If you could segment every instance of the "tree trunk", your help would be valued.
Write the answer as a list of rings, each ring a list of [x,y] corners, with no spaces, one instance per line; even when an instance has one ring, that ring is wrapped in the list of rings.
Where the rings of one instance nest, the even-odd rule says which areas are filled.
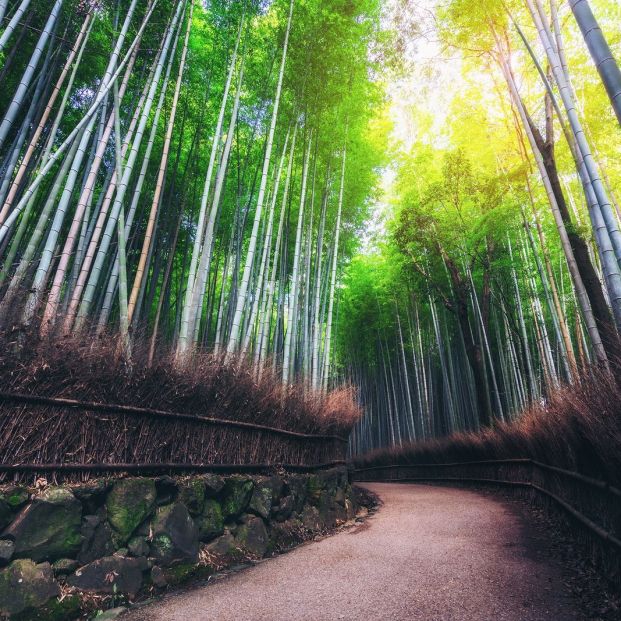
[[[156,5],[154,3],[145,16],[141,25],[133,41],[122,60],[118,65],[116,70],[107,83],[102,85],[98,95],[93,102],[86,113],[53,154],[39,172],[13,210],[0,227],[0,243],[2,242],[14,223],[35,193],[54,165],[79,137],[94,115],[99,112],[101,104],[108,95],[114,84],[129,61],[148,23]]]
[[[574,254],[575,260],[588,296],[591,303],[591,307],[607,354],[611,358],[619,357],[619,342],[608,304],[605,298],[601,282],[593,265],[589,253],[587,243],[576,230],[573,224],[562,188],[558,171],[555,154],[554,143],[550,140],[544,141],[538,131],[531,122],[531,129],[542,158],[558,208],[566,228],[569,241]]]
[[[473,374],[480,424],[484,427],[491,426],[493,418],[490,397],[487,387],[487,379],[484,361],[484,353],[481,347],[474,339],[469,321],[468,286],[459,273],[457,266],[443,253],[452,283],[455,302],[453,309],[458,321],[463,338],[467,357]]]
[[[142,285],[148,256],[151,246],[161,195],[163,191],[171,141],[184,71],[192,22],[194,4],[191,2],[177,79],[162,152],[156,185],[140,257],[128,305],[128,320],[131,324],[138,300],[138,296]]]
[[[269,131],[261,181],[253,225],[241,283],[238,293],[237,302],[227,349],[227,354],[231,354],[237,350],[243,314],[246,304],[247,290],[255,256],[258,230],[261,218],[273,145],[273,142],[281,96],[292,18],[293,14],[294,0],[291,0],[279,75]]]
[[[619,122],[621,125],[621,71],[601,30],[587,0],[569,0],[569,4],[576,20],[584,37],[585,41],[611,101],[612,106]]]
[[[61,9],[63,0],[56,0],[51,12],[38,40],[35,48],[31,56],[27,67],[21,79],[20,83],[0,124],[0,152],[17,115],[25,101],[28,88],[33,78],[43,52],[54,29]]]
[[[561,240],[562,246],[585,321],[598,361],[605,365],[607,364],[607,356],[589,298],[570,243],[567,230],[560,213],[542,156],[537,146],[528,118],[528,114],[520,97],[510,68],[505,57],[501,56],[501,67],[508,85],[512,100],[521,120],[535,158]],[[494,32],[497,43],[499,37]]]

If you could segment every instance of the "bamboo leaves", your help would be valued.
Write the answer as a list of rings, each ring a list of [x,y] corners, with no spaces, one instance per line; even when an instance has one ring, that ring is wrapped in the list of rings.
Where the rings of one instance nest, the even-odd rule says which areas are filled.
[[[119,332],[128,363],[137,341],[149,340],[149,360],[154,361],[160,346],[174,346],[179,364],[189,362],[204,348],[248,356],[260,374],[264,366],[281,367],[286,383],[315,374],[315,388],[326,387],[336,375],[331,365],[339,265],[350,250],[338,246],[347,180],[341,180],[340,198],[331,192],[332,176],[329,163],[341,148],[344,110],[355,119],[354,136],[361,146],[370,112],[352,103],[370,86],[369,75],[355,69],[360,61],[352,53],[368,13],[376,14],[378,3],[362,3],[346,16],[338,4],[301,3],[296,14],[296,0],[278,0],[267,8],[256,2],[243,3],[154,0],[124,0],[96,5],[58,0],[44,11],[40,0],[8,2],[8,27],[0,35],[13,90],[0,95],[0,229],[0,324],[24,329],[40,321],[41,336]],[[322,84],[319,75],[297,75],[298,68],[321,43],[316,35],[322,31],[332,38],[324,60],[312,55],[313,71],[356,76],[352,93],[344,93],[338,81]],[[357,162],[365,189],[374,183],[372,159]],[[320,217],[315,217],[316,180],[326,179]],[[324,243],[324,230],[334,230],[338,242]],[[62,29],[62,46],[51,45]],[[355,219],[362,217],[354,204],[350,206]],[[362,202],[366,189],[354,197]]]

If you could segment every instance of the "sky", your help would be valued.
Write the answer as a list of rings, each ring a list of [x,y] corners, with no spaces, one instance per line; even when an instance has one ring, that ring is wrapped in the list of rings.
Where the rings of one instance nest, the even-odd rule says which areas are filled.
[[[406,53],[408,69],[404,76],[395,76],[388,84],[388,93],[391,103],[391,115],[394,125],[394,137],[408,152],[415,142],[435,141],[442,136],[454,91],[458,85],[461,73],[461,62],[458,55],[451,56],[444,53],[439,42],[434,14],[439,0],[427,0],[410,3],[413,14],[411,18],[416,21],[418,32],[414,38],[410,39]],[[430,112],[424,124],[414,113],[415,108]],[[399,28],[398,15],[392,14],[390,27]]]
[[[406,51],[407,69],[400,75],[388,75],[387,88],[389,115],[393,125],[392,140],[395,150],[409,152],[417,142],[421,143],[432,142],[439,147],[447,142],[446,126],[452,100],[461,77],[461,60],[458,55],[451,56],[443,52],[438,36],[434,14],[440,0],[409,1],[409,20],[417,25],[415,36],[409,38]],[[381,192],[362,241],[362,253],[372,254],[384,235],[386,219],[392,210],[393,185],[396,178],[396,169],[389,165],[382,171]],[[383,18],[387,29],[401,29],[402,25],[398,8],[399,0],[388,0]]]

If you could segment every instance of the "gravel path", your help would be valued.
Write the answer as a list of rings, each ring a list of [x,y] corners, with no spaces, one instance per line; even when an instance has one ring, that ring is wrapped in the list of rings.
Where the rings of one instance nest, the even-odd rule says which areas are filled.
[[[540,535],[531,530],[512,506],[492,496],[471,491],[419,485],[369,484],[369,488],[380,496],[384,504],[377,513],[360,526],[298,549],[227,577],[210,585],[173,595],[122,616],[122,621],[319,621],[380,619],[404,621],[569,621],[582,619],[564,590],[561,570],[546,557]]]

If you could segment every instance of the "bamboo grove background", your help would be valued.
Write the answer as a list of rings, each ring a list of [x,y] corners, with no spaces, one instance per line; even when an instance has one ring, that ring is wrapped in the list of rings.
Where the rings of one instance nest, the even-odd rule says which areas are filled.
[[[616,373],[619,350],[619,283],[621,251],[619,232],[621,74],[616,61],[621,57],[621,6],[604,0],[481,2],[454,0],[447,3],[390,3],[392,23],[396,29],[413,28],[415,42],[404,50],[406,69],[389,88],[393,118],[398,119],[384,205],[375,216],[383,222],[367,252],[356,257],[348,269],[340,308],[339,349],[349,353],[344,365],[360,387],[366,415],[354,430],[350,448],[354,454],[513,422],[531,404],[545,412],[565,412],[570,419],[576,412],[574,392],[567,392],[563,407],[559,407],[565,384],[591,383],[594,366]],[[611,392],[604,408],[582,411],[586,428],[594,417],[600,430],[608,426],[605,442],[618,447],[615,429],[620,413]],[[516,451],[503,446],[494,454],[515,456]]]
[[[616,372],[621,324],[621,286],[619,68],[621,7],[613,0],[549,2],[538,0],[432,2],[425,10],[409,0],[213,0],[53,0],[0,0],[0,322],[6,345],[16,352],[40,339],[107,341],[119,333],[126,368],[151,367],[165,360],[178,370],[209,352],[220,365],[244,358],[256,383],[264,375],[322,393],[346,381],[356,385],[365,414],[352,434],[352,453],[483,428],[513,420],[530,402],[545,406],[560,386],[587,381],[592,369]]]
[[[373,47],[381,55],[376,2],[359,2],[147,0],[77,1],[0,1],[0,118],[0,317],[6,329],[27,332],[39,321],[41,336],[120,331],[129,360],[135,337],[150,342],[148,362],[173,347],[179,360],[187,360],[198,350],[251,357],[258,369],[267,364],[281,373],[284,383],[302,376],[317,389],[326,389],[332,376],[337,287],[342,261],[354,251],[355,237],[365,215],[380,155],[372,140],[371,105],[381,94],[370,80]]]

